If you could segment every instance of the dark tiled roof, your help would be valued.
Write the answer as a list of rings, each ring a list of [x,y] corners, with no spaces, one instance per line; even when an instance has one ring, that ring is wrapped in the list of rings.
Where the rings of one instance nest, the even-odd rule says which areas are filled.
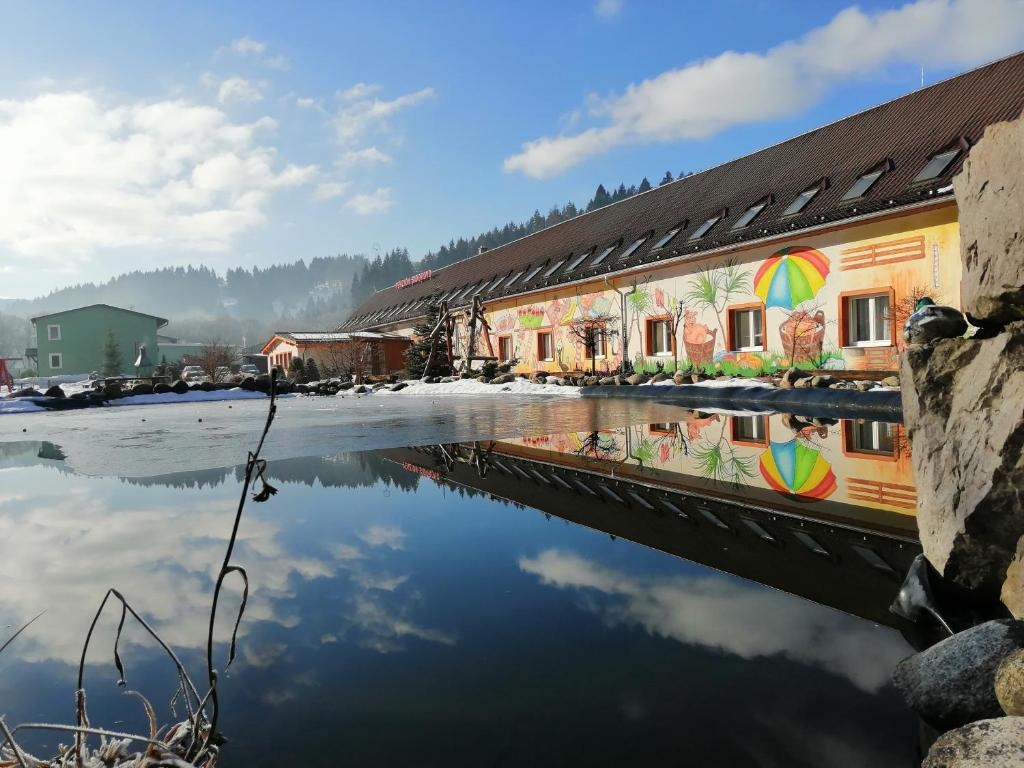
[[[455,305],[467,304],[480,283],[484,282],[483,298],[489,299],[553,287],[565,283],[612,273],[665,258],[701,253],[751,240],[908,205],[949,194],[948,185],[966,155],[963,151],[939,177],[921,185],[912,182],[932,156],[964,138],[970,145],[979,141],[986,125],[1018,117],[1024,108],[1024,53],[1019,53],[732,161],[559,224],[436,271],[430,279],[402,289],[388,288],[371,295],[342,326],[341,330],[367,328],[421,315],[425,299],[434,294],[449,295]],[[860,175],[885,162],[890,169],[859,200],[843,202],[842,198]],[[828,183],[801,212],[785,218],[783,212],[801,192],[824,178]],[[767,198],[771,201],[746,228],[730,229],[750,206]],[[725,214],[704,237],[690,242],[687,238],[709,218],[724,210]],[[656,252],[652,247],[666,232],[678,226],[683,227],[670,243]],[[597,266],[591,266],[597,255],[613,244],[617,248]],[[576,269],[566,271],[574,257],[592,252]],[[631,242],[646,236],[642,246],[622,259]],[[524,269],[526,274],[507,287],[510,277]],[[546,277],[544,272],[564,259],[570,259]]]

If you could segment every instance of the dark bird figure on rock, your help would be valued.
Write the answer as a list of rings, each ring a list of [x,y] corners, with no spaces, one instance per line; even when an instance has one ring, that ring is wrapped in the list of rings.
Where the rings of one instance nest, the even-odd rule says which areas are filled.
[[[968,326],[963,314],[957,309],[946,306],[936,305],[930,297],[924,297],[917,302],[914,313],[908,318],[903,327],[903,337],[908,344],[924,344],[940,339],[961,337],[966,333]]]

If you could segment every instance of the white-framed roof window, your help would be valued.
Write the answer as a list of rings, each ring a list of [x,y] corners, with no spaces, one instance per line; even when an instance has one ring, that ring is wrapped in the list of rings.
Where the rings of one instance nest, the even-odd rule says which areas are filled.
[[[524,279],[524,282],[528,283],[537,275],[544,266],[544,264],[541,264],[533,269],[528,273]]]
[[[47,325],[47,339],[50,341],[60,341],[62,337],[61,334],[61,326],[58,324]]]
[[[737,230],[748,226],[764,209],[770,203],[771,197],[765,197],[752,205],[740,216],[730,229]]]
[[[823,180],[800,192],[782,213],[782,217],[793,215],[802,211],[826,185]]]
[[[647,240],[647,236],[643,236],[633,241],[619,257],[620,261],[628,258]]]
[[[593,267],[598,265],[608,258],[609,255],[618,247],[618,243],[616,243],[607,247],[596,256],[589,266]]]
[[[577,268],[591,253],[591,251],[584,251],[584,252],[575,257],[573,257],[565,269],[565,272],[571,272]]]
[[[916,184],[932,180],[942,175],[950,165],[962,151],[960,146],[955,146],[933,155],[928,162],[911,182],[912,184]]]
[[[685,225],[681,224],[669,230],[656,242],[652,248],[652,251],[660,250],[673,240],[676,235],[683,229]]]
[[[692,241],[700,238],[707,234],[724,215],[724,212],[720,212],[708,219],[702,224],[689,236],[688,240]]]
[[[544,272],[542,276],[545,278],[549,277],[563,265],[566,261],[566,258],[556,262],[546,270]]]
[[[848,201],[858,199],[864,196],[885,173],[889,168],[888,162],[883,162],[870,170],[860,175],[854,183],[841,199],[843,201]]]
[[[502,287],[507,288],[513,284],[524,274],[525,270],[521,270],[514,273]]]

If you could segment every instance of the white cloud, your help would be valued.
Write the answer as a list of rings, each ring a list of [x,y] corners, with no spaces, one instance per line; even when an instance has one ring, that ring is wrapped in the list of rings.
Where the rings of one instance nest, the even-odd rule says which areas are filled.
[[[246,36],[244,36],[233,41],[223,49],[240,55],[261,55],[265,52],[267,47],[265,43],[258,41]]]
[[[359,193],[350,198],[345,204],[346,208],[361,216],[367,216],[385,212],[391,208],[393,204],[390,188],[379,188],[372,193]]]
[[[253,103],[263,100],[261,85],[240,77],[235,76],[226,79],[219,84],[217,96],[219,103],[226,104],[231,102],[244,103]]]
[[[590,117],[604,122],[575,134],[544,137],[524,143],[520,152],[505,159],[504,168],[536,178],[552,177],[587,159],[624,144],[704,139],[732,126],[780,118],[798,112],[818,101],[829,88],[844,80],[869,75],[893,63],[902,62],[935,66],[969,66],[1019,49],[1024,43],[1024,3],[1019,0],[920,0],[893,10],[869,14],[856,7],[847,8],[822,27],[761,53],[725,52],[715,57],[697,61],[627,87],[623,94],[588,99]]]
[[[371,84],[360,82],[347,89],[336,91],[336,97],[345,101],[350,101],[364,99],[372,95],[380,90],[381,86],[377,84]]]
[[[364,98],[363,95],[351,97],[350,102],[338,112],[334,120],[334,125],[338,142],[343,145],[350,145],[359,139],[372,129],[387,128],[389,118],[398,112],[434,98],[435,92],[433,88],[427,87],[415,92],[403,95],[391,100],[385,100],[378,98]],[[355,86],[351,91],[360,86]]]
[[[319,106],[319,99],[308,97],[296,97],[296,104],[299,108],[306,109],[314,108]]]
[[[9,248],[14,257],[32,257],[32,264],[70,269],[100,249],[180,249],[190,251],[226,251],[240,235],[262,225],[270,198],[277,190],[307,184],[319,174],[315,166],[287,165],[280,170],[276,149],[261,142],[277,127],[269,117],[250,123],[233,123],[222,110],[181,100],[113,103],[92,92],[45,93],[25,100],[0,100],[0,245]]]
[[[336,198],[344,195],[350,186],[349,182],[327,181],[319,183],[312,194],[315,200],[322,201]]]
[[[264,65],[271,69],[279,71],[287,71],[290,67],[290,62],[287,57],[280,55],[276,55],[274,56],[265,58],[263,61]]]
[[[343,153],[337,160],[337,165],[345,167],[359,165],[388,164],[394,161],[391,157],[374,146],[370,146],[359,150],[349,150]]]
[[[623,0],[598,0],[594,7],[595,14],[603,18],[611,18],[617,15],[622,10]]]
[[[399,526],[373,525],[359,535],[359,538],[369,545],[374,547],[383,546],[393,549],[398,550],[402,549],[406,535]]]
[[[587,590],[602,595],[606,599],[586,602],[586,607],[598,613],[610,625],[637,625],[656,635],[727,652],[745,659],[779,655],[842,675],[864,691],[875,692],[885,685],[896,662],[906,654],[905,642],[895,633],[887,634],[862,621],[826,607],[747,582],[722,576],[642,578],[616,571],[569,552],[549,548],[534,558],[520,557],[519,568],[540,578],[543,583],[565,589]]]

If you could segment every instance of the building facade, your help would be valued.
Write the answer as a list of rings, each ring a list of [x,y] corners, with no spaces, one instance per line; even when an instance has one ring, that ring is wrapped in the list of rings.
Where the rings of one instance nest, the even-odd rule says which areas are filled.
[[[484,304],[493,355],[516,360],[516,371],[613,371],[626,359],[638,371],[689,369],[751,376],[793,366],[820,369],[895,370],[902,341],[900,327],[918,299],[927,295],[938,303],[959,306],[960,244],[952,179],[988,124],[1017,117],[1024,107],[1024,54],[1018,54],[738,159],[584,215],[372,295],[340,329],[408,335],[431,303],[464,310],[477,298]],[[592,327],[588,343],[580,339],[579,327]]]
[[[158,346],[158,329],[168,324],[167,319],[105,304],[97,304],[30,318],[35,330],[38,354],[38,377],[84,374],[102,370],[104,365],[104,350],[111,332],[119,349],[122,373],[130,373],[141,346],[145,345],[151,363]]]
[[[314,360],[321,375],[351,374],[357,372],[361,375],[384,375],[400,370],[404,367],[404,353],[410,343],[409,336],[367,332],[357,333],[278,331],[261,349],[271,367],[278,367],[287,372],[293,359]]]

